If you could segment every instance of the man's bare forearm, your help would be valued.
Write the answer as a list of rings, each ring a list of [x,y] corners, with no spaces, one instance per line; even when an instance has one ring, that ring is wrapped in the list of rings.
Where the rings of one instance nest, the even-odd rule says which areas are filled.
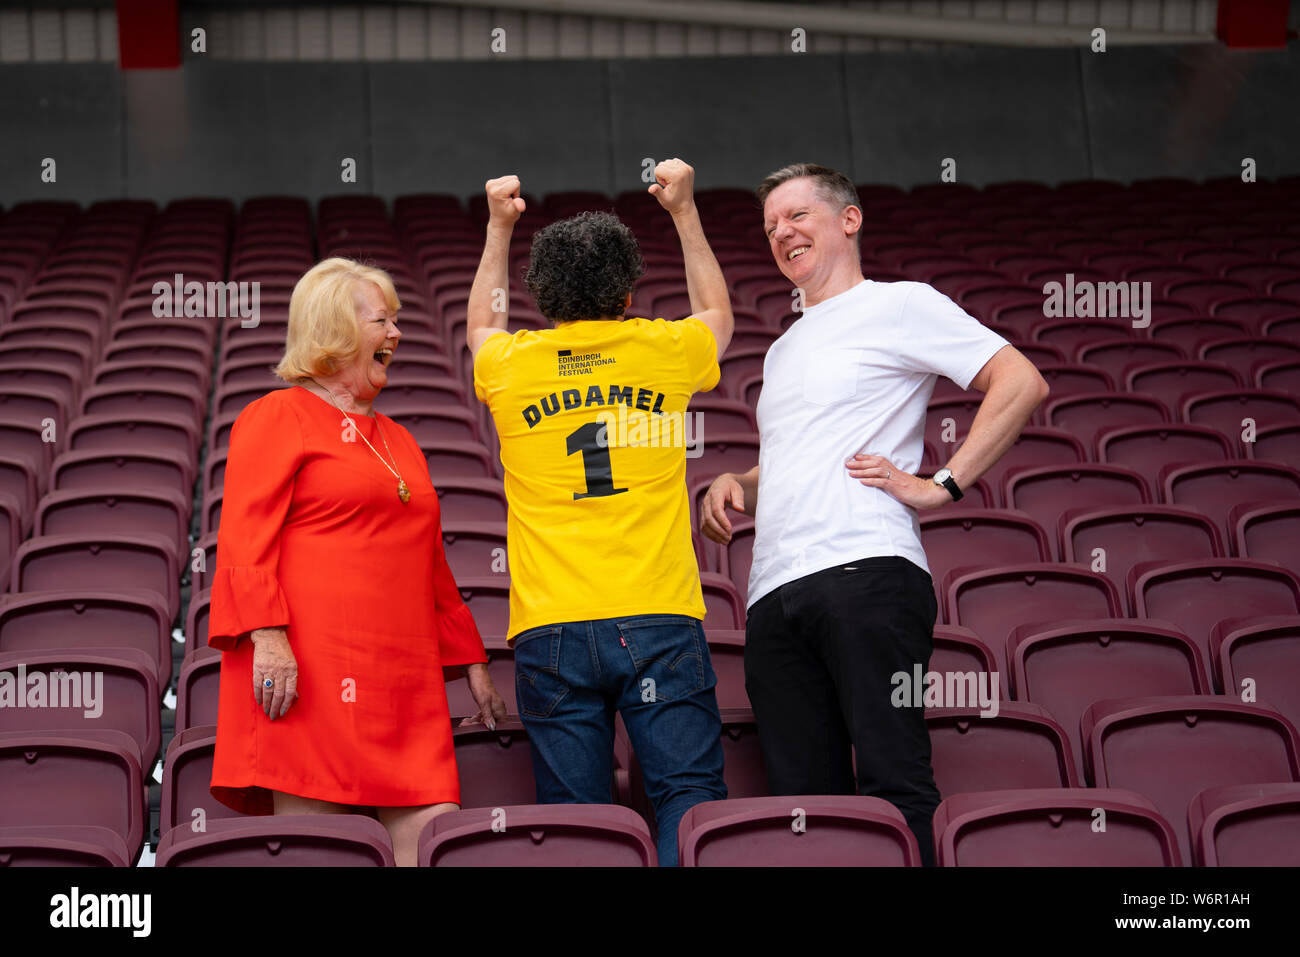
[[[696,314],[711,310],[725,310],[730,314],[730,298],[725,278],[705,236],[697,209],[693,203],[688,209],[672,217],[681,242],[686,271],[687,289],[692,311]]]
[[[467,308],[468,331],[472,332],[479,329],[495,329],[506,330],[508,326],[508,272],[510,240],[514,227],[490,222],[487,229],[483,254],[471,290]],[[492,309],[499,302],[501,310]]]
[[[1035,370],[1030,369],[1026,372],[996,379],[991,385],[979,407],[967,437],[946,464],[960,488],[967,489],[983,476],[1014,443],[1042,399],[1041,379]]]
[[[743,513],[752,517],[756,514],[758,491],[759,467],[756,466],[748,472],[741,474],[733,473],[735,479],[741,486],[744,504]]]

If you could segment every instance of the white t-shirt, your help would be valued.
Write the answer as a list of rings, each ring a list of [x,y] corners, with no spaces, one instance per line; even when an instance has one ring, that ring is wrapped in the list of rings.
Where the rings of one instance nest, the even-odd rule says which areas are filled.
[[[809,308],[770,348],[765,358],[763,386],[757,408],[761,447],[755,535],[747,604],[751,605],[778,586],[817,571],[874,556],[901,556],[928,571],[916,512],[882,490],[865,486],[850,476],[844,462],[856,452],[883,455],[898,468],[914,474],[921,467],[926,409],[938,375],[946,376],[964,388],[994,354],[1008,343],[934,288],[919,282],[865,282]]]

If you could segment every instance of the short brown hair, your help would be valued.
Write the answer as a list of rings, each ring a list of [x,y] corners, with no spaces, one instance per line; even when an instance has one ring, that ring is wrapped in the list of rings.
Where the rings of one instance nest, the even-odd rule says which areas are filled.
[[[768,175],[757,188],[756,193],[760,206],[764,206],[770,193],[784,183],[795,179],[809,178],[814,180],[819,194],[837,213],[850,206],[862,207],[855,185],[842,173],[834,169],[815,164],[799,163],[786,166]],[[855,242],[859,236],[855,233]]]
[[[276,375],[290,383],[329,374],[356,358],[361,346],[355,306],[352,296],[354,287],[362,283],[372,283],[378,287],[388,308],[395,313],[401,307],[391,278],[384,270],[339,257],[321,261],[301,277],[291,296],[285,353],[275,371]]]

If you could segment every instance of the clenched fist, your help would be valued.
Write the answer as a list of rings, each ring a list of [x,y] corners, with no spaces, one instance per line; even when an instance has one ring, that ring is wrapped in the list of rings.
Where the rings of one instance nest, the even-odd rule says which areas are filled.
[[[519,177],[513,173],[487,181],[485,185],[488,209],[491,223],[512,226],[519,218],[526,206],[524,199],[520,196],[521,186]]]
[[[661,161],[655,168],[654,173],[656,182],[647,188],[667,211],[675,215],[690,208],[693,203],[693,191],[694,169],[683,161],[677,158]]]

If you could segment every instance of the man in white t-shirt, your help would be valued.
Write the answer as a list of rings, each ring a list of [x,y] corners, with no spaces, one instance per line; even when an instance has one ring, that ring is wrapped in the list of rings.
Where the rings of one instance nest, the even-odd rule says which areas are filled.
[[[745,672],[772,794],[865,794],[889,800],[903,813],[928,865],[934,860],[931,820],[938,803],[923,709],[893,706],[893,674],[928,668],[937,605],[919,533],[918,511],[948,505],[990,468],[1014,441],[1048,391],[1043,378],[1022,354],[931,286],[915,282],[875,283],[863,275],[857,241],[864,218],[854,186],[844,175],[824,167],[801,163],[772,173],[758,189],[769,244],[780,270],[802,292],[804,313],[768,350],[757,412],[761,446],[758,467],[743,475],[723,474],[711,485],[701,509],[703,535],[724,545],[732,537],[727,508],[756,517],[753,562],[749,581]],[[919,477],[927,403],[939,375],[985,394],[967,438],[933,479]]]

